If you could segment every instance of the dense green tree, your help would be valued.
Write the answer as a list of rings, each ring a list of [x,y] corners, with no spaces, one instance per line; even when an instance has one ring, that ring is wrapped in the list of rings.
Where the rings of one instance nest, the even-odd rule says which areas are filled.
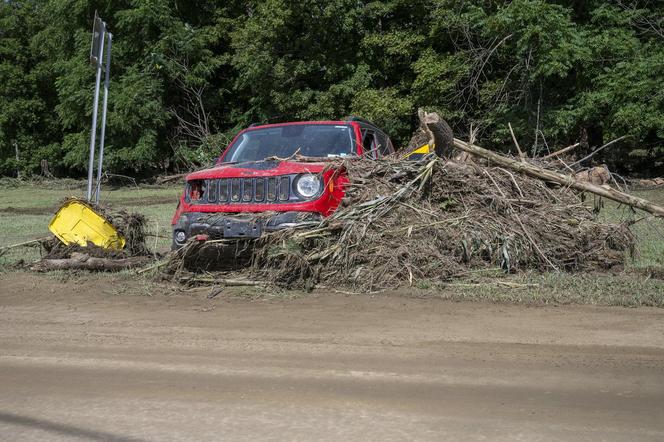
[[[47,65],[34,56],[32,35],[44,25],[33,4],[28,2],[19,4],[5,3],[1,6],[0,23],[0,174],[10,174],[18,170],[30,171],[39,166],[34,160],[35,153],[39,152],[43,155],[52,150],[59,150],[58,145],[53,145],[49,135],[59,130],[57,122],[50,110],[55,101],[56,94],[52,87],[53,77]]]
[[[0,174],[36,173],[45,158],[57,175],[82,175],[87,164],[94,70],[88,63],[90,24],[97,9],[114,35],[105,165],[113,171],[146,174],[204,164],[219,153],[235,131],[254,122],[340,118],[352,114],[367,117],[386,129],[398,144],[404,144],[416,123],[416,108],[422,107],[442,113],[459,136],[467,136],[472,126],[483,146],[510,151],[512,143],[506,124],[512,123],[522,145],[534,153],[580,140],[588,151],[622,135],[628,137],[595,158],[627,173],[664,174],[664,3],[645,0],[580,1],[572,0],[379,0],[228,0],[122,0],[110,2],[87,0],[6,0],[0,3]]]

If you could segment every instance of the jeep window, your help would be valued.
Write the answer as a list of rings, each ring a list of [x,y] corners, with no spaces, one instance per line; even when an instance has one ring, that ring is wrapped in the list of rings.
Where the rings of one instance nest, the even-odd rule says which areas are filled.
[[[362,145],[365,156],[371,158],[376,159],[378,156],[378,148],[377,143],[376,136],[374,131],[369,129],[363,128],[361,132],[362,136]]]
[[[228,149],[223,159],[224,162],[237,162],[258,161],[273,157],[286,158],[291,156],[297,152],[301,155],[311,157],[326,157],[345,156],[354,154],[354,145],[351,127],[346,125],[318,124],[296,124],[255,129],[247,131],[238,137]]]
[[[390,140],[387,135],[382,132],[378,131],[376,135],[378,142],[381,156],[385,156],[389,155],[393,152],[393,148]]]

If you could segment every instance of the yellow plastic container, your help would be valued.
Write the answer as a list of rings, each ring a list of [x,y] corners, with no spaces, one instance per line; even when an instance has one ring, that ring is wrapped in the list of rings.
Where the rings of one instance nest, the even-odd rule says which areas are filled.
[[[406,154],[403,158],[403,159],[407,159],[412,156],[417,155],[426,155],[435,150],[435,146],[430,146],[429,144],[425,144],[414,150]]]
[[[64,243],[68,245],[74,243],[85,246],[90,242],[100,247],[110,249],[122,249],[125,245],[125,240],[107,220],[94,211],[90,205],[80,200],[69,200],[58,211],[49,224],[49,230]]]

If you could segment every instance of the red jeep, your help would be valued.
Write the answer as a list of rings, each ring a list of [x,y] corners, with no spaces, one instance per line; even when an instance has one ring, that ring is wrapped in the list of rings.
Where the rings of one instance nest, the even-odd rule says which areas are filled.
[[[288,227],[316,224],[335,211],[344,195],[344,188],[348,180],[346,174],[327,167],[326,160],[342,157],[363,156],[376,159],[395,151],[388,136],[373,124],[360,118],[352,117],[345,121],[311,121],[252,126],[240,132],[217,161],[215,167],[195,172],[187,176],[185,188],[172,221],[173,229],[173,249],[181,248],[189,238],[196,237],[200,240],[230,238],[257,238],[265,231],[272,231]],[[296,154],[307,157],[307,161],[291,160]]]

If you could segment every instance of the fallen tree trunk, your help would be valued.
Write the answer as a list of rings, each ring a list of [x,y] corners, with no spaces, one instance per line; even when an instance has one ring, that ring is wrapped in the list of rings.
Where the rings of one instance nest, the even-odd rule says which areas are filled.
[[[431,113],[426,112],[422,109],[418,109],[418,116],[420,120],[420,128],[429,138],[428,143],[430,146],[434,146],[435,152],[439,157],[451,157],[454,145],[453,142],[453,134],[452,130],[446,121],[444,120],[435,112]]]
[[[119,259],[92,257],[86,254],[74,252],[70,258],[58,259],[42,259],[34,264],[31,269],[37,271],[64,270],[84,270],[107,271],[118,271],[143,266],[152,258],[143,256],[134,257]]]
[[[664,207],[655,204],[647,200],[607,187],[598,186],[587,182],[578,181],[573,177],[539,167],[529,163],[512,159],[497,153],[455,138],[454,141],[454,146],[458,149],[488,160],[501,166],[550,182],[573,188],[582,191],[586,191],[645,211],[659,217],[664,217]]]

